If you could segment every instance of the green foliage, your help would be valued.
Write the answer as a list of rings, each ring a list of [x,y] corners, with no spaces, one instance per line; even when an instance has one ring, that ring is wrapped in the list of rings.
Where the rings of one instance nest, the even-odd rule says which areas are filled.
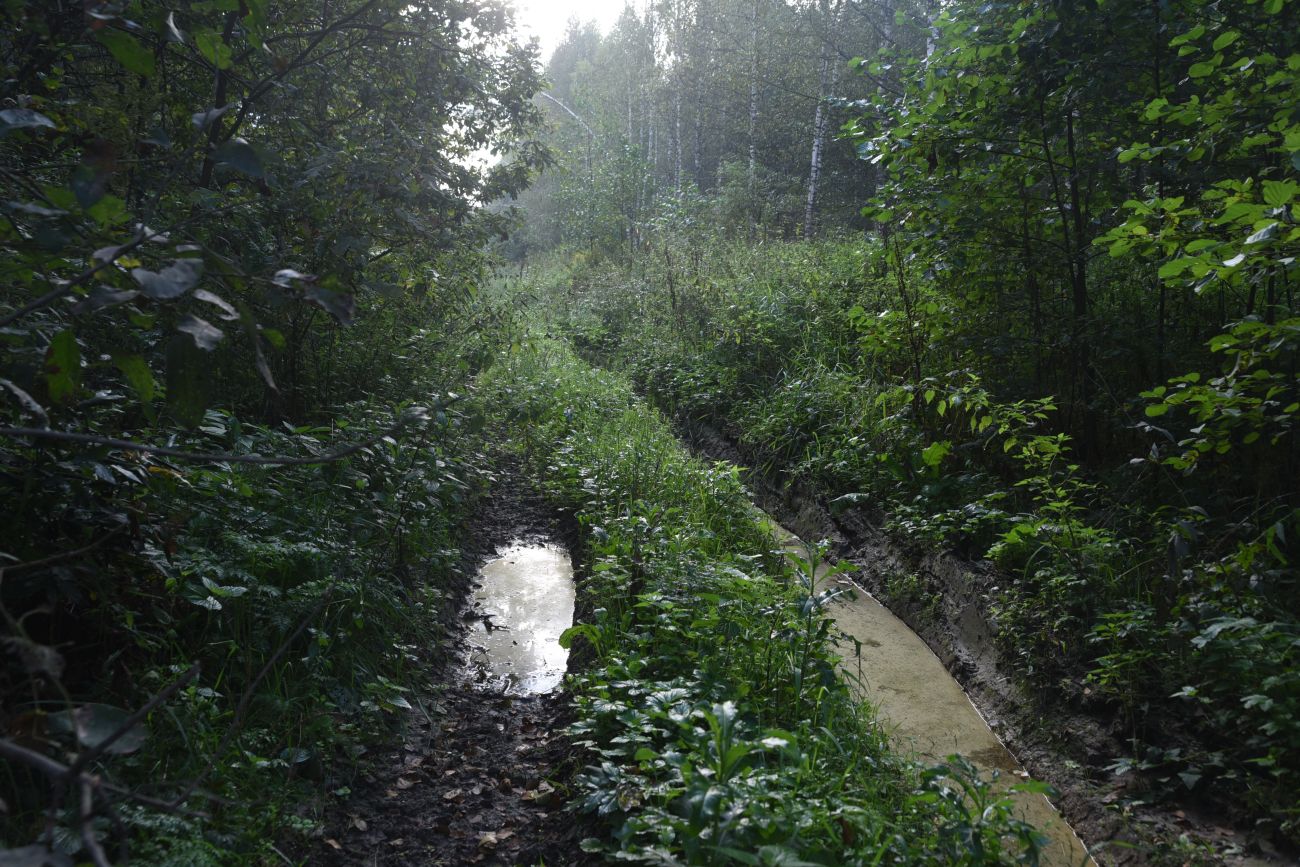
[[[1107,705],[1138,734],[1138,749],[1179,750],[1150,769],[1176,795],[1190,790],[1180,773],[1196,779],[1196,792],[1238,792],[1260,814],[1274,813],[1283,826],[1297,743],[1289,727],[1264,714],[1290,705],[1292,649],[1281,636],[1294,634],[1293,493],[1281,490],[1293,462],[1294,322],[1247,320],[1205,346],[1204,363],[1223,358],[1221,376],[1184,376],[1133,401],[1140,429],[1156,440],[1115,468],[1081,461],[1074,437],[1062,429],[1058,397],[1008,397],[996,363],[968,352],[965,303],[943,292],[940,278],[907,268],[901,282],[894,248],[854,243],[747,247],[716,243],[669,275],[667,262],[646,256],[630,269],[584,263],[532,278],[586,354],[606,365],[621,366],[648,397],[680,418],[720,428],[745,446],[749,460],[822,493],[834,509],[861,509],[913,544],[988,558],[1004,575],[989,603],[1006,656],[1038,697]],[[1258,676],[1228,665],[1231,630],[1212,654],[1195,642],[1218,618],[1259,623],[1264,639],[1242,630],[1243,653]],[[1162,745],[1158,721],[1171,713],[1186,717],[1184,687],[1213,698],[1191,717],[1181,746]],[[891,585],[902,602],[915,601],[920,591],[902,579]],[[1165,503],[1176,496],[1189,505],[1175,509]]]
[[[770,531],[749,503],[734,467],[695,460],[680,447],[665,420],[634,397],[624,377],[587,367],[559,343],[534,343],[498,362],[482,383],[505,424],[523,427],[522,447],[557,500],[574,511],[583,532],[580,610],[590,613],[564,637],[585,662],[569,682],[578,716],[570,731],[592,763],[577,779],[578,808],[603,820],[610,836],[583,844],[607,857],[644,863],[735,864],[1035,863],[1041,840],[962,762],[922,774],[890,753],[883,731],[855,698],[837,663],[826,606],[843,590],[817,591],[811,582],[820,557],[791,563],[773,554]]]
[[[269,836],[282,830],[291,804],[312,798],[313,782],[346,766],[365,745],[400,723],[400,711],[410,707],[402,685],[441,639],[439,617],[457,561],[455,529],[484,478],[479,456],[463,450],[461,418],[440,407],[408,432],[406,443],[383,439],[336,463],[285,470],[235,464],[186,467],[158,458],[103,453],[74,458],[33,450],[25,455],[32,484],[11,514],[11,539],[41,539],[46,525],[79,516],[89,541],[96,522],[135,519],[134,539],[113,536],[101,547],[103,568],[74,561],[46,572],[27,570],[5,575],[5,609],[36,612],[23,619],[22,635],[37,646],[60,646],[67,665],[62,684],[82,714],[105,705],[84,703],[89,695],[130,707],[196,662],[200,676],[94,767],[122,787],[150,782],[179,793],[190,780],[210,772],[194,805],[214,796],[232,805],[215,819],[166,821],[133,807],[128,824],[146,843],[133,859],[146,864],[159,832],[183,847],[217,840],[213,851],[261,852]],[[333,442],[386,429],[384,414],[353,405],[346,428],[270,429],[211,410],[184,446],[239,455],[329,449]],[[72,732],[50,708],[52,683],[31,665],[6,672],[14,710],[35,742],[65,743]],[[5,836],[19,842],[42,789],[36,787],[6,796],[13,813]],[[69,487],[96,499],[71,508],[63,500]],[[125,711],[86,717],[98,732]],[[242,720],[234,712],[249,695]],[[82,745],[92,745],[77,723]]]
[[[101,756],[88,768],[119,787],[96,793],[94,830],[107,844],[138,843],[135,861],[256,862],[277,837],[319,807],[321,780],[399,718],[415,646],[433,648],[456,557],[455,530],[484,474],[455,394],[513,332],[510,316],[473,300],[490,264],[483,243],[508,226],[509,215],[480,206],[521,189],[547,157],[530,136],[539,115],[529,100],[540,86],[535,51],[511,39],[511,15],[496,2],[352,0],[341,2],[46,3],[11,0],[0,5],[0,245],[0,495],[6,503],[0,598],[9,653],[0,677],[5,737],[31,733],[33,749],[61,758],[77,745],[63,717],[79,708],[136,709],[197,661],[196,680],[148,715],[146,741],[132,754]],[[38,837],[47,784],[6,763],[4,840],[18,845]],[[131,801],[141,789],[212,817],[162,816]],[[55,814],[70,855],[80,852],[76,818],[56,791]],[[469,155],[492,148],[514,154],[509,164],[473,165]]]

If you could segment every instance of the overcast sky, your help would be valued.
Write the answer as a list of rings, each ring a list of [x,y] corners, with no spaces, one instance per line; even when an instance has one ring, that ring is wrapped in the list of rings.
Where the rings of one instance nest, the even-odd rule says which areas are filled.
[[[518,24],[525,35],[536,35],[540,41],[543,63],[547,60],[562,38],[572,17],[584,22],[595,21],[603,32],[607,32],[617,18],[624,6],[623,0],[511,0],[518,12]]]

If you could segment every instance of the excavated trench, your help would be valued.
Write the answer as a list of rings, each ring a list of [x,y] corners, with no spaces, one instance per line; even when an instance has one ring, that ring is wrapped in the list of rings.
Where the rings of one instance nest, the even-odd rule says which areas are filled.
[[[843,667],[857,685],[860,695],[875,707],[898,745],[931,762],[955,753],[965,756],[985,775],[998,774],[995,787],[1003,790],[1029,777],[925,641],[860,586],[843,575],[834,575],[826,562],[817,569],[818,590],[845,583],[854,591],[833,601],[828,610],[844,638],[839,642]],[[1022,792],[1013,795],[1019,817],[1037,827],[1049,839],[1041,858],[1046,865],[1096,865],[1083,843],[1044,795]],[[808,545],[768,517],[772,533],[785,551],[808,558]]]

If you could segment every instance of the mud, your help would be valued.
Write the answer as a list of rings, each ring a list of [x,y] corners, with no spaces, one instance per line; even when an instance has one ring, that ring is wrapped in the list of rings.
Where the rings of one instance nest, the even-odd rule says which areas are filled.
[[[491,635],[507,639],[524,620],[518,610],[498,610],[481,601],[489,597],[466,576],[458,604],[449,611],[449,622],[461,625],[452,665],[430,674],[397,746],[362,762],[354,777],[331,782],[352,789],[348,799],[330,808],[319,843],[305,855],[306,863],[340,867],[392,865],[582,865],[590,862],[577,843],[591,832],[563,807],[578,763],[561,732],[569,722],[567,695],[556,689],[558,657],[539,646],[526,655],[520,651],[498,676],[475,659],[487,633],[483,613],[499,616]],[[570,530],[566,522],[507,466],[493,489],[502,493],[484,500],[466,536],[465,576],[474,575],[484,563],[512,558],[512,542],[547,551],[553,565]],[[537,669],[521,663],[522,657],[542,661]]]

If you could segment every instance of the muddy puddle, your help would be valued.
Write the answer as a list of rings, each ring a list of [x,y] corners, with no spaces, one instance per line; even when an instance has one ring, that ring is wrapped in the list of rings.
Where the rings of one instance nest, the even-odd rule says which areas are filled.
[[[540,695],[556,689],[563,680],[569,652],[558,644],[561,633],[573,623],[575,593],[571,561],[568,552],[559,545],[516,542],[498,550],[498,556],[485,564],[477,575],[466,619],[470,621],[468,672],[471,679],[482,687],[514,696]]]
[[[862,644],[859,658],[852,642],[842,642],[843,668],[860,682],[862,693],[877,709],[899,744],[914,751],[924,759],[938,761],[953,753],[961,753],[984,772],[1000,771],[999,787],[1010,786],[1028,776],[991,729],[966,694],[923,640],[862,588],[852,584],[856,599],[845,595],[831,605],[830,613],[839,629]],[[1016,800],[1020,816],[1048,836],[1049,843],[1042,856],[1047,865],[1095,865],[1081,841],[1046,798],[1040,795],[1018,794]],[[774,535],[785,549],[806,557],[806,547],[796,536],[767,518]],[[828,580],[849,583],[845,574]]]

